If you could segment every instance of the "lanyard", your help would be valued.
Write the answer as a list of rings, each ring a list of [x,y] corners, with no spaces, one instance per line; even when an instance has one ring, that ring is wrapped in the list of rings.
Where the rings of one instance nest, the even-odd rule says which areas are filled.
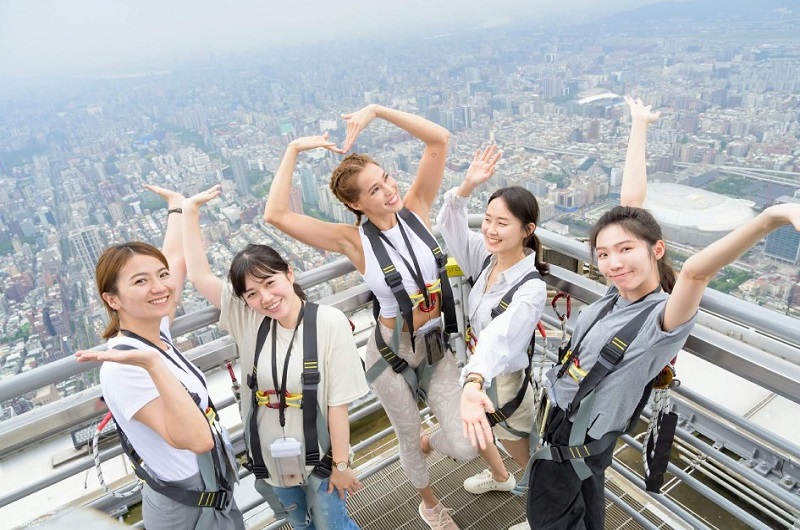
[[[564,377],[569,368],[570,364],[580,357],[580,352],[579,348],[581,343],[595,325],[609,314],[616,304],[620,297],[618,291],[613,298],[602,308],[598,315],[581,336],[574,347],[571,347],[565,356],[562,360],[562,364],[556,376],[558,378]],[[661,291],[661,287],[659,284],[653,291],[631,303],[630,306],[637,304],[651,295]]]
[[[409,239],[398,216],[397,218],[398,227],[413,263],[413,268],[405,258],[382,232],[378,232],[381,239],[397,252],[417,286],[420,290],[424,298],[426,308],[430,306],[428,290],[423,277],[420,266],[414,253]]]
[[[187,360],[181,355],[177,355],[189,369],[188,371],[182,366],[170,355],[164,350],[149,340],[133,332],[126,329],[121,329],[120,332],[125,336],[137,340],[159,352],[178,368],[186,373],[192,373],[200,381],[204,388],[208,388],[204,378],[200,374],[198,370]],[[161,338],[170,346],[173,351],[177,352],[177,350],[162,334]]]
[[[272,370],[273,384],[275,391],[279,398],[279,420],[281,428],[285,428],[286,392],[286,386],[289,362],[293,343],[300,325],[303,319],[305,307],[301,302],[301,308],[297,318],[297,322],[289,343],[284,360],[282,378],[280,385],[278,385],[277,362],[277,319],[273,320],[271,332],[272,334]]]

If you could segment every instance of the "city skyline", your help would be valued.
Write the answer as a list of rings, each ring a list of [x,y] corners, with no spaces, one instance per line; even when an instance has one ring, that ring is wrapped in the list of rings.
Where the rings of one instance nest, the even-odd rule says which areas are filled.
[[[45,77],[125,72],[132,68],[146,71],[149,65],[161,65],[207,57],[212,54],[261,50],[264,54],[280,53],[286,46],[327,42],[349,43],[374,39],[384,40],[419,35],[431,37],[525,21],[528,26],[575,24],[611,15],[617,12],[653,4],[659,0],[611,0],[600,5],[590,0],[579,0],[567,3],[556,0],[499,0],[489,4],[475,0],[446,0],[434,3],[417,0],[402,2],[355,0],[341,4],[317,1],[269,4],[252,0],[230,2],[175,0],[165,4],[148,0],[134,3],[79,0],[68,3],[18,0],[0,2],[0,72],[6,80]]]

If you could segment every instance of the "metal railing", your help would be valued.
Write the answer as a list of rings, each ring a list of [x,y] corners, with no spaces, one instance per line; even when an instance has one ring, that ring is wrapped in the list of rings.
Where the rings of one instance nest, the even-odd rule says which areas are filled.
[[[800,327],[796,320],[718,292],[707,291],[701,304],[704,321],[713,321],[714,330],[698,322],[684,348],[699,357],[796,403],[800,403]],[[678,388],[674,408],[680,414],[684,428],[679,430],[678,438],[729,470],[779,506],[785,521],[799,524],[800,504],[797,483],[800,479],[800,447],[690,390]],[[0,459],[9,457],[32,442],[51,436],[60,436],[98,416],[99,388],[92,388],[0,423]],[[78,364],[70,357],[0,382],[0,401],[19,396],[93,368],[92,364]],[[546,280],[550,285],[586,302],[592,302],[604,293],[604,287],[582,276],[553,266]],[[63,466],[52,474],[25,485],[0,498],[0,508],[94,466],[90,457],[83,457]],[[204,371],[213,370],[236,356],[235,346],[228,336],[188,351],[187,356]],[[743,522],[765,528],[766,524],[673,464],[671,470],[687,484]],[[536,232],[546,247],[581,260],[588,260],[588,250],[585,244],[540,229]],[[320,284],[352,271],[354,267],[344,259],[299,275],[297,280],[305,287]],[[322,301],[348,313],[369,304],[369,293],[365,286],[357,286]],[[175,337],[217,322],[218,311],[210,308],[177,318],[172,330]],[[654,497],[653,501],[695,527],[705,527],[696,517],[667,497]],[[101,496],[93,505],[110,512],[122,503]],[[613,467],[636,486],[643,483],[629,470],[616,461]],[[122,451],[116,447],[100,452],[103,461],[119,455]],[[240,432],[234,438],[237,449],[244,450]],[[546,314],[542,320],[555,327],[556,319]],[[716,443],[711,445],[696,438],[698,433]],[[732,448],[738,451],[739,461],[727,454]],[[370,403],[366,410],[376,411],[380,404]],[[639,443],[631,438],[624,440],[633,447]],[[479,224],[481,217],[475,216],[470,222]],[[609,498],[616,502],[620,498],[610,493]],[[233,404],[230,399],[220,407]]]

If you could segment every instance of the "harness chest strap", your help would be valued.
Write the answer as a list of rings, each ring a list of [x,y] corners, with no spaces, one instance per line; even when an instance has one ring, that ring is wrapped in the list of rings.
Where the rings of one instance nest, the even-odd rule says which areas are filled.
[[[302,406],[304,439],[306,451],[305,459],[306,465],[316,466],[312,472],[325,478],[330,475],[332,460],[330,453],[330,439],[317,398],[318,387],[320,380],[318,365],[317,322],[318,305],[306,302],[303,317],[304,328],[303,339],[303,370],[301,377],[303,388]],[[269,332],[271,319],[265,317],[258,328],[252,372],[247,377],[247,383],[251,391],[251,406],[245,426],[245,438],[248,448],[248,462],[246,466],[257,478],[264,479],[270,477],[263,457],[257,423],[258,399],[256,395],[257,387],[257,369],[259,358]],[[320,454],[320,447],[323,447],[323,455]]]
[[[520,388],[512,399],[499,408],[493,413],[486,413],[490,426],[500,424],[511,432],[516,435],[527,437],[531,433],[523,433],[510,428],[505,421],[516,412],[523,401],[530,382],[532,367],[532,361],[535,345],[535,336],[536,330],[533,331],[527,350],[528,362],[524,372],[523,380]],[[542,280],[541,274],[537,271],[532,271],[527,274],[508,291],[504,295],[496,307],[491,310],[491,319],[496,318],[507,310],[517,290],[525,283],[532,280]],[[496,385],[491,385],[488,389],[488,395],[493,402],[497,403],[497,394]],[[544,337],[543,328],[539,322],[537,328]],[[489,265],[487,260],[484,265]]]
[[[366,372],[367,382],[372,383],[387,367],[402,376],[418,399],[425,400],[431,375],[426,362],[422,362],[416,369],[410,367],[407,362],[396,354],[399,350],[399,337],[404,321],[411,336],[412,350],[415,350],[413,315],[413,304],[403,284],[402,276],[393,264],[382,239],[382,232],[368,220],[363,225],[363,230],[383,272],[385,281],[396,299],[402,320],[395,318],[396,324],[389,346],[382,337],[379,324],[375,328],[375,339],[381,358]],[[442,297],[441,310],[444,315],[445,326],[444,330],[446,335],[457,332],[458,328],[453,293],[447,275],[446,268],[447,258],[434,238],[423,224],[410,210],[403,208],[398,214],[399,218],[429,247],[436,261]],[[377,298],[373,298],[373,314],[377,322],[381,313]],[[416,274],[409,268],[412,275]]]

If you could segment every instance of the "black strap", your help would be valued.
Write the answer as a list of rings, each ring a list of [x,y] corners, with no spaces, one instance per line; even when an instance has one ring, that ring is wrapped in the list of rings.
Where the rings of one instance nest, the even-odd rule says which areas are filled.
[[[141,342],[159,352],[178,368],[187,373],[192,373],[201,383],[207,390],[207,385],[205,380],[198,369],[190,362],[180,355],[179,357],[186,367],[182,366],[171,356],[163,349],[146,338],[136,333],[126,329],[121,329],[120,333],[125,336]],[[162,331],[159,337],[170,346],[173,351],[178,351],[167,338]],[[113,349],[121,349],[118,346]]]
[[[436,260],[438,268],[438,274],[442,291],[442,311],[444,314],[445,325],[444,329],[446,334],[458,333],[458,326],[454,299],[446,268],[448,257],[442,250],[436,240],[416,215],[405,207],[398,214],[408,225],[415,233],[430,249]]]
[[[260,437],[258,432],[257,419],[258,406],[256,392],[258,391],[257,372],[258,361],[269,331],[271,319],[265,316],[259,326],[257,334],[253,366],[251,372],[247,375],[246,382],[251,391],[251,410],[249,428],[249,442],[250,452],[247,456],[247,463],[245,467],[249,470],[259,479],[267,479],[269,475],[261,448]]]
[[[306,303],[302,314],[298,319],[298,327],[301,319],[305,323],[303,338],[303,370],[301,377],[303,388],[302,404],[304,439],[306,450],[306,464],[315,466],[312,473],[323,478],[329,476],[332,468],[331,450],[321,457],[317,433],[316,421],[318,410],[317,396],[320,377],[318,365],[317,321],[318,304]],[[252,412],[250,416],[249,437],[249,445],[251,449],[246,467],[259,479],[269,478],[269,474],[263,457],[257,423],[257,414],[258,406],[256,393],[258,389],[257,374],[258,361],[269,331],[271,319],[265,316],[258,328],[252,372],[247,377],[247,384],[251,391],[251,402]],[[288,365],[288,357],[284,364]]]
[[[298,315],[295,327],[288,345],[284,359],[282,377],[279,384],[277,372],[277,320],[273,320],[271,334],[272,340],[271,363],[273,385],[279,404],[278,408],[279,412],[279,423],[281,428],[285,428],[286,394],[286,387],[288,371],[292,348],[297,332],[303,320],[306,305],[301,302],[301,308]]]
[[[491,427],[505,420],[515,413],[523,401],[529,385],[532,371],[532,362],[535,345],[536,328],[534,328],[529,345],[527,349],[528,361],[524,374],[522,384],[516,395],[509,401],[499,408],[493,413],[487,413],[487,418]],[[541,274],[537,271],[531,271],[523,277],[506,292],[496,307],[492,309],[491,314],[492,319],[496,318],[506,311],[518,289],[524,284],[531,280],[542,280]],[[488,258],[484,265],[484,270],[488,262]]]
[[[385,236],[374,224],[367,220],[362,227],[384,275],[385,281],[392,292],[398,304],[399,311],[411,336],[412,351],[415,351],[413,316],[413,305],[410,298],[403,285],[402,276],[392,262],[385,247],[384,242],[389,243]],[[448,279],[446,270],[447,256],[424,224],[408,208],[403,208],[398,214],[398,224],[402,219],[415,235],[429,247],[436,261],[442,294],[441,310],[444,316],[445,325],[444,329],[446,334],[456,333],[458,329],[454,299],[451,286]],[[428,298],[427,289],[421,276],[421,271],[406,234],[401,225],[400,229],[415,266],[412,266],[401,256],[412,277],[417,284],[424,296],[427,304]]]
[[[489,265],[491,260],[491,254],[487,256],[482,264],[481,268],[477,275],[473,278],[472,276],[468,277],[466,280],[470,287],[473,287],[477,279]]]
[[[306,453],[306,464],[315,466],[320,463],[320,450],[317,435],[316,419],[317,415],[317,394],[320,381],[320,374],[318,367],[317,320],[318,305],[309,302],[306,306],[306,325],[303,337],[303,371],[301,375],[301,380],[303,387],[302,409],[303,415],[303,424]]]
[[[580,383],[578,390],[566,410],[567,416],[571,417],[573,412],[577,410],[582,400],[599,385],[602,380],[617,367],[622,360],[631,342],[635,339],[646,319],[659,304],[654,302],[650,307],[642,310],[631,320],[624,325],[602,349],[596,362]],[[573,355],[567,362],[572,362],[578,355]]]
[[[188,506],[206,508],[210,507],[219,510],[225,509],[232,498],[232,490],[227,483],[220,463],[216,453],[216,445],[220,442],[216,433],[211,429],[215,445],[210,452],[214,464],[216,479],[221,487],[214,491],[205,491],[187,490],[156,479],[149,474],[142,464],[143,461],[120,426],[115,420],[116,428],[123,450],[128,456],[134,467],[136,475],[155,491],[175,501]],[[148,341],[131,332],[124,333],[124,329],[122,333],[131,338],[135,338],[160,351],[166,356],[170,358],[165,352]],[[138,348],[127,344],[118,344],[111,349],[120,350],[134,350]],[[199,397],[190,392],[194,399],[199,409]],[[209,398],[209,406],[213,407]],[[175,363],[179,368],[184,369]]]
[[[660,489],[663,485],[672,447],[677,425],[678,417],[674,412],[668,412],[650,419],[658,422],[658,438],[654,445],[652,435],[648,440],[648,445],[646,449],[646,455],[649,472],[645,478],[646,491],[657,493],[661,493]]]

